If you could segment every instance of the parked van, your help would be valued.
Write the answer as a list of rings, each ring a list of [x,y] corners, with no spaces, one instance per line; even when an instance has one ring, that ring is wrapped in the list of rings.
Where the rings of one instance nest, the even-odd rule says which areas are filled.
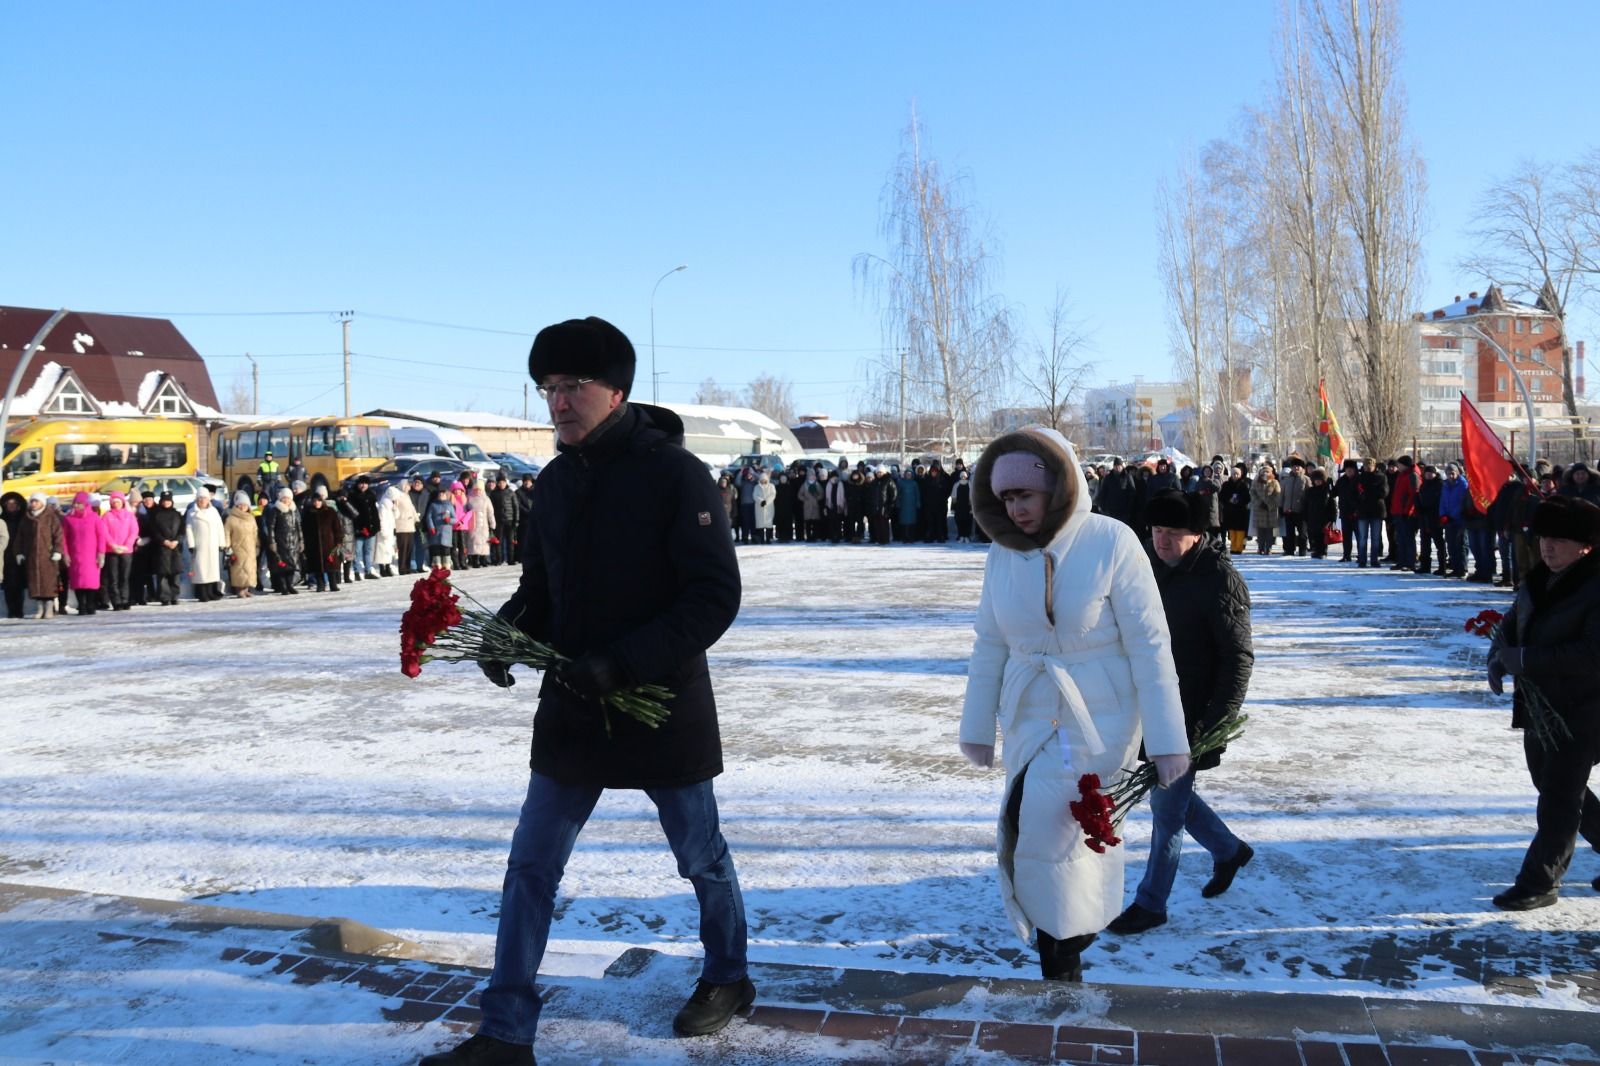
[[[396,420],[391,420],[395,456],[429,456],[455,459],[478,471],[481,476],[492,476],[498,474],[501,465],[492,459],[470,437],[460,430],[441,426]]]
[[[27,495],[37,490],[64,502],[80,491],[93,492],[112,478],[196,474],[198,460],[195,422],[163,418],[91,419],[74,420],[28,420],[8,428],[3,448],[3,489]]]

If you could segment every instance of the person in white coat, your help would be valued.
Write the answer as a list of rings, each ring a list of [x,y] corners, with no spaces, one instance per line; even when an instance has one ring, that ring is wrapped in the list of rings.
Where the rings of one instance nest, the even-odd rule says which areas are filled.
[[[190,555],[189,575],[197,600],[207,602],[221,599],[223,595],[221,587],[222,576],[221,553],[226,548],[227,538],[220,513],[213,503],[210,491],[203,486],[198,489],[193,507],[189,510],[185,524],[185,543]]]
[[[996,839],[1003,905],[1024,943],[1036,937],[1045,979],[1081,980],[1081,953],[1123,908],[1123,848],[1092,851],[1069,810],[1083,774],[1096,774],[1108,789],[1122,768],[1134,766],[1142,739],[1164,786],[1187,773],[1189,747],[1165,615],[1149,562],[1133,530],[1115,519],[1092,513],[1088,487],[1071,446],[1054,430],[1028,429],[998,437],[983,453],[972,476],[974,518],[994,542],[987,558],[959,737],[961,752],[977,766],[993,765],[997,723],[1004,738],[1002,758],[1007,780]]]
[[[397,497],[404,497],[395,485],[390,485],[379,498],[377,507],[379,522],[379,528],[373,544],[373,565],[378,568],[378,575],[385,577],[392,576],[392,568],[397,559],[396,527],[397,517]]]
[[[771,482],[769,473],[763,472],[754,491],[755,507],[755,541],[759,543],[771,543],[774,535],[777,489]]]

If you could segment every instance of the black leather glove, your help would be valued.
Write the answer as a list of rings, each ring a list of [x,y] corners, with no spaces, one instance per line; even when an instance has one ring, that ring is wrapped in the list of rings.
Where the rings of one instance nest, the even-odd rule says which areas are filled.
[[[1496,656],[1490,656],[1487,662],[1487,678],[1488,686],[1494,695],[1503,695],[1503,680],[1507,672]]]
[[[504,688],[509,688],[515,684],[515,678],[510,674],[508,666],[504,663],[488,661],[480,661],[479,665],[484,676],[497,686]]]
[[[1520,677],[1525,671],[1524,653],[1525,649],[1520,647],[1501,647],[1496,655],[1504,672],[1514,677]]]
[[[597,703],[622,686],[622,681],[616,668],[606,656],[599,654],[591,654],[582,656],[561,668],[557,675],[558,681],[581,698]]]

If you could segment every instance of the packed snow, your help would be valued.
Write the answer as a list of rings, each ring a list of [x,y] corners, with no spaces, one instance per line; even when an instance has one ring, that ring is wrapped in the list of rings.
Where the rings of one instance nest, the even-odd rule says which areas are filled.
[[[430,664],[416,681],[399,674],[396,630],[410,578],[348,584],[342,591],[0,624],[10,701],[0,724],[0,880],[359,920],[424,944],[437,959],[490,965],[505,854],[525,785],[536,675],[500,691],[471,668]],[[1490,696],[1481,678],[1485,641],[1463,631],[1466,618],[1510,599],[1502,590],[1316,560],[1238,556],[1255,600],[1256,661],[1246,731],[1200,790],[1258,856],[1224,897],[1201,900],[1208,856],[1190,841],[1164,926],[1136,937],[1103,936],[1086,956],[1088,982],[1381,995],[1598,1010],[1566,974],[1597,969],[1600,859],[1581,847],[1559,906],[1518,915],[1498,912],[1488,898],[1511,881],[1533,828],[1534,800],[1506,699]],[[752,956],[760,961],[1001,976],[1036,975],[1035,954],[1017,941],[1000,907],[991,854],[1002,775],[969,767],[956,751],[956,733],[984,552],[974,547],[775,545],[740,549],[745,601],[736,624],[711,653],[728,767],[716,790],[750,914]],[[642,793],[604,796],[567,869],[551,949],[593,973],[630,946],[697,955],[695,907]],[[514,587],[513,569],[460,572],[458,586],[494,608]],[[1147,848],[1148,814],[1127,822],[1130,900]]]

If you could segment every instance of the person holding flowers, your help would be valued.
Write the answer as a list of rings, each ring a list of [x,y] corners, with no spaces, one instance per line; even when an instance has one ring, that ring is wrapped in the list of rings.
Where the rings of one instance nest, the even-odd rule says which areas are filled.
[[[997,854],[1002,901],[1024,942],[1036,932],[1042,973],[1046,979],[1081,980],[1081,953],[1123,908],[1123,850],[1089,843],[1070,806],[1090,799],[1084,782],[1111,781],[1135,760],[1142,737],[1163,786],[1181,780],[1189,771],[1189,746],[1168,629],[1151,566],[1134,532],[1119,520],[1091,512],[1088,488],[1071,445],[1055,430],[1032,428],[1000,436],[986,448],[973,473],[973,515],[994,544],[987,558],[959,735],[961,752],[978,767],[993,763],[997,723],[1004,736],[1002,760],[1008,778],[998,824]]]
[[[713,780],[723,769],[717,713],[705,655],[737,615],[742,590],[727,512],[703,464],[683,448],[683,423],[668,410],[628,401],[637,360],[629,340],[611,323],[595,317],[552,324],[535,336],[528,371],[548,404],[559,451],[538,478],[538,504],[525,523],[520,587],[497,615],[572,661],[544,673],[534,720],[530,781],[511,845],[501,905],[493,974],[481,998],[482,1021],[475,1036],[452,1049],[424,1058],[424,1066],[489,1066],[530,1063],[541,1005],[534,981],[546,945],[562,870],[604,789],[642,789],[654,804],[681,876],[691,881],[698,901],[704,958],[701,980],[673,1023],[680,1035],[712,1034],[755,1000],[747,973],[747,923],[735,867],[720,829]],[[626,687],[664,685],[667,717],[654,726],[624,714],[607,714],[604,701]],[[485,675],[503,687],[514,682],[504,663],[480,662]]]
[[[1556,496],[1543,501],[1532,515],[1531,532],[1537,536],[1540,561],[1525,574],[1512,606],[1493,633],[1487,663],[1489,688],[1499,696],[1506,675],[1516,679],[1512,726],[1524,729],[1523,744],[1527,766],[1538,793],[1535,834],[1512,886],[1492,898],[1500,909],[1522,911],[1554,905],[1580,833],[1590,845],[1600,851],[1600,803],[1587,785],[1591,770],[1600,759],[1600,687],[1595,684],[1595,662],[1600,659],[1600,534],[1600,508],[1586,501]],[[1540,715],[1554,716],[1555,721],[1536,721]]]
[[[1170,632],[1187,734],[1191,743],[1239,713],[1254,663],[1248,588],[1232,564],[1206,540],[1208,515],[1195,497],[1169,491],[1155,496],[1147,508],[1156,558],[1155,577]],[[1188,774],[1150,794],[1152,825],[1148,864],[1131,905],[1108,926],[1109,932],[1128,936],[1166,923],[1167,901],[1179,866],[1185,831],[1211,853],[1214,873],[1201,892],[1208,899],[1226,892],[1238,871],[1253,858],[1253,849],[1238,838],[1195,791],[1195,773],[1219,766],[1223,747],[1196,757]]]

